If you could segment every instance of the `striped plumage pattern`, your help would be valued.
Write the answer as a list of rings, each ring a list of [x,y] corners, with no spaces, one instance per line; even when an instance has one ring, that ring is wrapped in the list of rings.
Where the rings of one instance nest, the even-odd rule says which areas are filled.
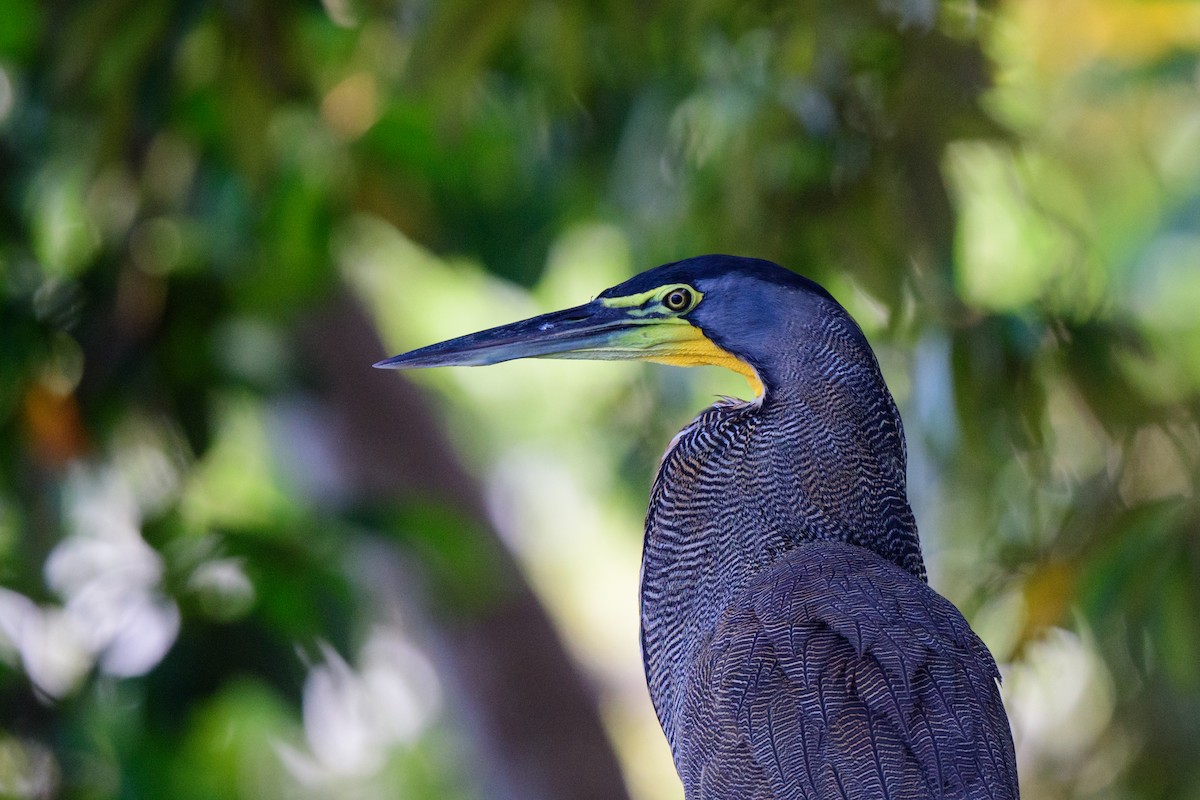
[[[755,363],[769,390],[753,403],[723,402],[701,413],[668,448],[654,486],[647,518],[642,578],[642,646],[651,695],[690,800],[845,800],[1017,798],[1015,759],[994,661],[954,606],[928,587],[905,487],[905,450],[900,419],[863,334],[836,301],[809,293],[804,300],[820,312],[780,316],[772,358]]]
[[[677,762],[690,799],[905,798],[1013,798],[1017,795],[1011,738],[995,684],[999,676],[990,654],[950,603],[900,569],[858,546],[816,542],[798,547],[761,575],[722,613],[711,638],[699,647],[675,734]]]

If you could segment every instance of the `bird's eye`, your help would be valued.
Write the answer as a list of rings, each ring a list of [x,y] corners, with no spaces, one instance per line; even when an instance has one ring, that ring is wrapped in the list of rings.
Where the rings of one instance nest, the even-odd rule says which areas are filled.
[[[665,296],[663,303],[667,309],[678,312],[684,310],[690,306],[692,302],[692,294],[687,288],[676,288]]]

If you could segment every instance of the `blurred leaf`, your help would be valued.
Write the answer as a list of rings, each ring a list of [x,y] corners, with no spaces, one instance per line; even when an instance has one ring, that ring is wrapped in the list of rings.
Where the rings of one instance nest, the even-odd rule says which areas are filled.
[[[36,0],[4,0],[0,5],[0,16],[5,22],[0,28],[0,59],[21,61],[33,54],[43,24],[41,7]]]

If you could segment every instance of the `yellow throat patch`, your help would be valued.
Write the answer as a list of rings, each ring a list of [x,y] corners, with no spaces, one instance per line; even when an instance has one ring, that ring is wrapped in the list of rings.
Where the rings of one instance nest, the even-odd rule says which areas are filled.
[[[764,387],[757,373],[752,366],[717,345],[705,336],[700,329],[688,323],[691,335],[673,345],[672,352],[652,356],[647,360],[670,365],[688,367],[710,365],[722,367],[733,371],[743,376],[756,397],[763,395]]]

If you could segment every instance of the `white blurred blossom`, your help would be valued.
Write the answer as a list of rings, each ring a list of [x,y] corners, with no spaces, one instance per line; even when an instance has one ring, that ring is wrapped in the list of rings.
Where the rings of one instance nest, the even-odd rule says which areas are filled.
[[[307,752],[283,743],[277,747],[287,769],[301,783],[312,788],[334,788],[349,779],[368,779],[383,768],[390,754],[398,747],[414,744],[435,716],[441,703],[440,687],[434,669],[425,656],[396,628],[376,626],[359,654],[357,670],[330,646],[322,644],[323,661],[311,669],[303,691],[303,721]]]
[[[61,598],[61,604],[39,605],[17,592],[0,588],[0,651],[21,666],[38,689],[50,697],[61,698],[73,692],[94,666],[114,676],[127,677],[145,674],[159,662],[176,639],[181,617],[176,604],[160,590],[165,567],[159,554],[140,537],[141,511],[135,492],[116,470],[78,468],[69,476],[63,492],[70,533],[51,551],[44,568],[47,586]]]

